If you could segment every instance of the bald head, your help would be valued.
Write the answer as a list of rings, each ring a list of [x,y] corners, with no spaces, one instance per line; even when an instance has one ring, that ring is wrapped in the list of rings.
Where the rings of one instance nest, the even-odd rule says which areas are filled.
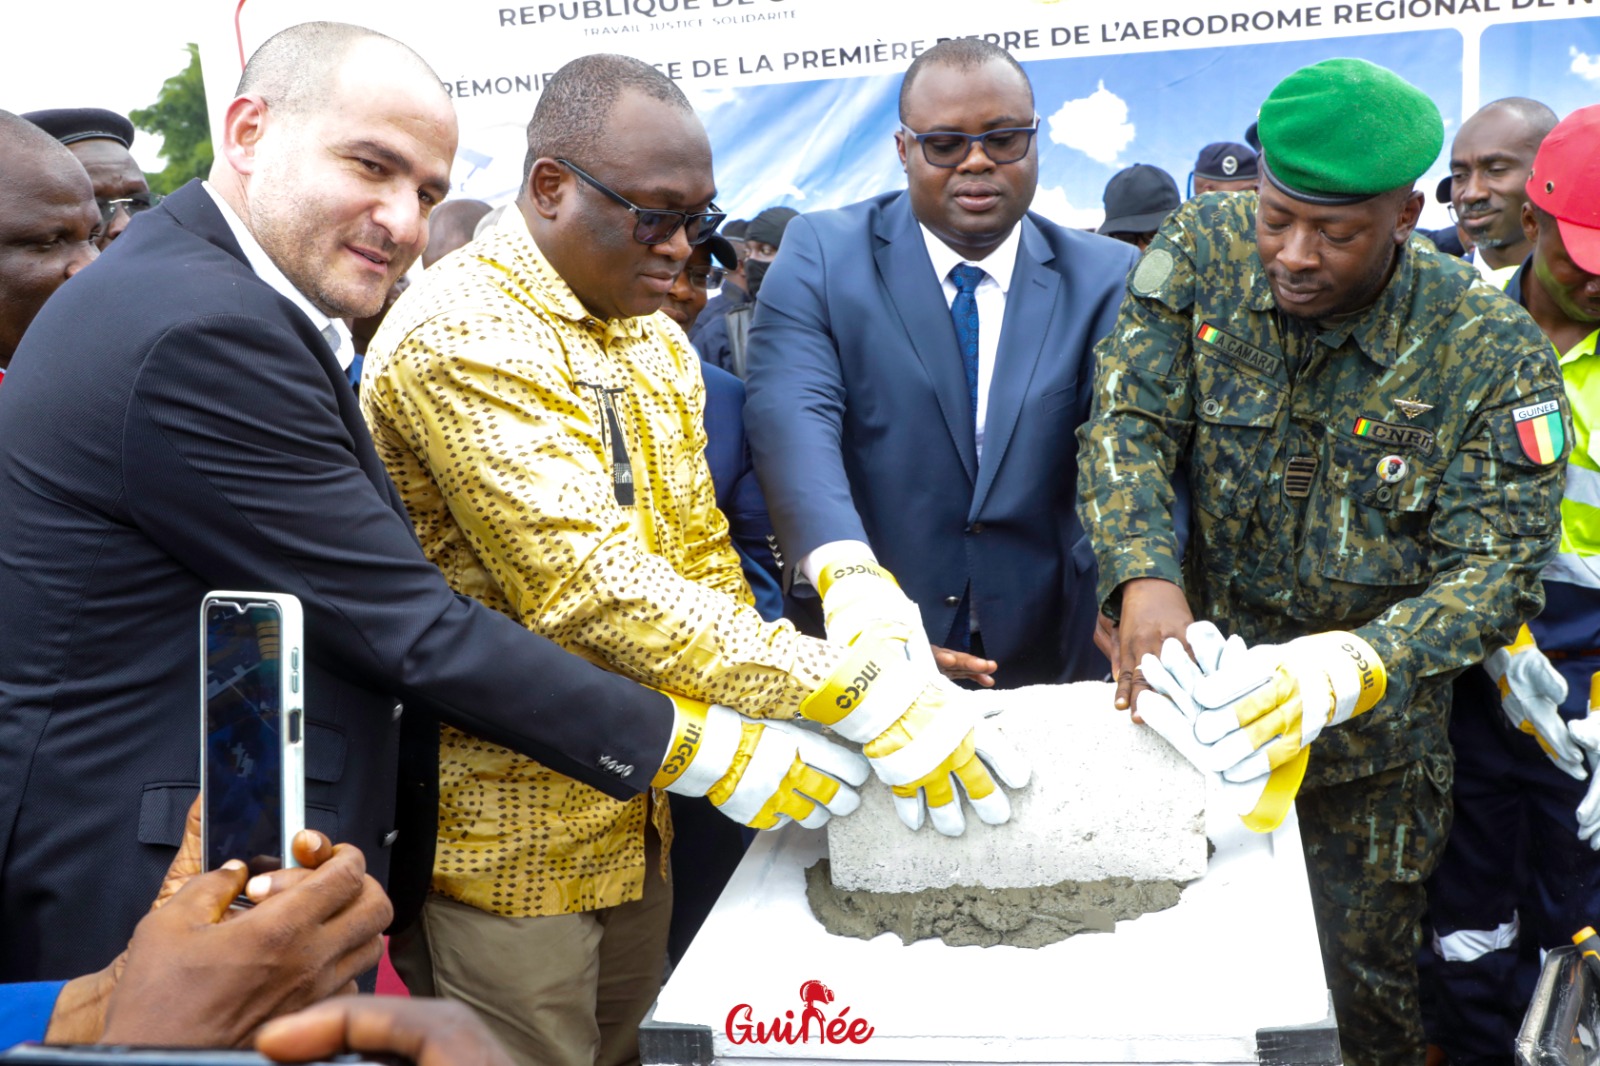
[[[398,64],[401,70],[422,75],[436,87],[441,97],[448,98],[435,72],[417,53],[399,41],[364,27],[334,22],[308,22],[287,28],[265,41],[249,59],[235,92],[235,96],[255,95],[264,98],[270,106],[287,114],[301,114],[327,101],[338,74],[356,49],[381,52],[385,64]]]
[[[1557,124],[1557,116],[1548,106],[1528,98],[1512,97],[1491,102],[1464,121],[1451,146],[1451,199],[1461,227],[1475,243],[1487,266],[1499,268],[1519,263],[1532,250],[1521,226],[1521,207],[1526,201],[1525,184],[1540,143]]]
[[[42,129],[11,113],[0,110],[0,368],[7,366],[25,330],[53,291],[95,257],[100,221],[90,178],[72,153]]]
[[[446,255],[472,240],[477,224],[491,210],[488,204],[478,200],[449,200],[435,210],[429,219],[429,241],[422,257],[422,265],[425,269]]]
[[[266,41],[249,61],[237,95],[227,108],[211,178],[212,188],[230,205],[276,265],[312,305],[331,317],[366,318],[378,312],[388,292],[420,253],[428,237],[427,216],[448,194],[458,131],[452,103],[430,67],[406,46],[371,30],[335,23],[309,23],[289,28]]]
[[[1499,115],[1504,116],[1519,127],[1525,136],[1531,139],[1536,146],[1555,128],[1559,120],[1555,112],[1543,103],[1529,98],[1507,97],[1485,104],[1463,123],[1462,129],[1465,130],[1491,116]]]

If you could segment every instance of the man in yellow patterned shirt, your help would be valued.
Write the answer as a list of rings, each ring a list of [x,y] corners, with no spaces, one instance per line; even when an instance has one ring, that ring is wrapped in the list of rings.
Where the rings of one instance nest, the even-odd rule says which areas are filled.
[[[809,826],[851,810],[868,762],[891,788],[903,821],[954,835],[964,829],[963,800],[986,822],[1004,822],[1010,806],[996,779],[1017,788],[1028,780],[1027,764],[936,670],[915,607],[868,557],[829,559],[820,582],[830,641],[801,637],[787,622],[764,623],[754,609],[704,462],[703,391],[696,355],[679,329],[657,311],[692,248],[717,227],[709,140],[679,88],[650,66],[622,56],[589,56],[564,66],[545,87],[530,124],[524,189],[496,227],[433,269],[398,302],[369,350],[361,397],[370,428],[427,552],[454,586],[595,663],[712,708],[680,713],[678,737],[685,759],[669,759],[654,784],[709,799],[742,823],[771,828],[783,813]],[[415,987],[471,1002],[520,1058],[541,1064],[637,1061],[636,1027],[658,988],[671,901],[661,853],[671,837],[663,797],[618,803],[546,766],[459,731],[441,737],[441,811],[433,891],[418,927],[398,939],[397,964]],[[783,720],[815,720],[863,746],[865,759]],[[790,790],[772,790],[767,765],[790,769]]]

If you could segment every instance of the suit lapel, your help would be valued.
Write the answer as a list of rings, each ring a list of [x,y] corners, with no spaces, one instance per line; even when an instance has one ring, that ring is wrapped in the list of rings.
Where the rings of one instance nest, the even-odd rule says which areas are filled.
[[[1064,288],[1061,276],[1047,265],[1055,256],[1048,243],[1029,218],[1022,219],[1017,261],[1014,270],[987,399],[984,451],[976,482],[970,517],[975,518],[980,511],[1010,442],[1029,389]]]
[[[952,321],[928,255],[920,228],[910,210],[908,196],[902,195],[886,208],[876,223],[876,265],[915,352],[932,384],[946,426],[958,450],[969,479],[977,478],[977,460],[965,376]]]
[[[326,339],[317,331],[299,310],[283,299],[293,322],[299,325],[308,351],[318,362],[327,377],[340,418],[350,435],[356,460],[380,494],[400,515],[405,516],[407,512],[376,451],[359,408],[358,400]],[[239,261],[245,271],[251,271],[249,261],[225,219],[199,180],[195,179],[164,199],[158,210],[167,210],[185,230],[221,249]],[[268,285],[251,272],[261,286]]]
[[[220,248],[248,267],[248,261],[227,223],[199,179],[193,179],[165,198],[158,209],[170,213],[185,230]]]

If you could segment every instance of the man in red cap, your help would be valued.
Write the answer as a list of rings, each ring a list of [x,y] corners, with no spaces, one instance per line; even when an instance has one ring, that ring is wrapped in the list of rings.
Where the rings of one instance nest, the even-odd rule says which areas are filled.
[[[1600,913],[1600,806],[1600,714],[1589,721],[1600,663],[1600,464],[1591,455],[1590,429],[1600,418],[1596,342],[1600,335],[1600,140],[1600,105],[1577,110],[1545,137],[1534,158],[1521,211],[1521,229],[1532,251],[1506,284],[1506,292],[1527,310],[1556,349],[1573,420],[1574,438],[1566,469],[1559,552],[1542,571],[1546,606],[1509,648],[1496,652],[1457,682],[1449,737],[1456,756],[1454,829],[1429,888],[1435,995],[1430,1041],[1444,1049],[1452,1066],[1508,1061],[1532,983],[1515,975],[1526,947],[1555,948]]]

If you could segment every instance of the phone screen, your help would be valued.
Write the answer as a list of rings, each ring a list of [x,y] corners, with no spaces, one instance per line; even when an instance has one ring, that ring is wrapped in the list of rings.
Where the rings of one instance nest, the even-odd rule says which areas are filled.
[[[251,875],[281,868],[284,851],[282,836],[282,797],[281,616],[276,604],[209,602],[205,619],[205,869],[215,869],[231,858],[246,861]]]

